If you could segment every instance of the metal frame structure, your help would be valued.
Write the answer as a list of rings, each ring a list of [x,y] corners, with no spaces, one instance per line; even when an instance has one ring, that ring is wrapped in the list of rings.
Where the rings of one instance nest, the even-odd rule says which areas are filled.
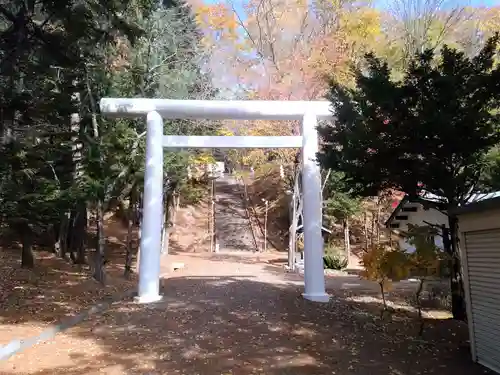
[[[330,103],[325,101],[220,101],[190,100],[103,98],[100,103],[101,112],[107,116],[118,117],[146,117],[147,124],[146,135],[146,159],[143,207],[143,216],[140,245],[141,253],[139,268],[138,303],[158,302],[161,298],[159,290],[161,246],[161,229],[163,214],[163,149],[191,148],[301,148],[304,239],[304,298],[315,302],[327,302],[329,298],[325,291],[323,263],[322,214],[321,180],[320,169],[316,159],[318,148],[318,137],[317,126],[318,120],[332,119]],[[300,136],[273,136],[269,137],[249,136],[180,136],[163,134],[163,118],[167,119],[264,120],[302,120],[302,132]]]

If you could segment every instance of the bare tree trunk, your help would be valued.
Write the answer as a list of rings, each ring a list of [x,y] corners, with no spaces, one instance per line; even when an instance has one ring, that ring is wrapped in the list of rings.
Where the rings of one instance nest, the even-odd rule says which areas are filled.
[[[421,298],[421,294],[423,290],[424,282],[425,279],[422,277],[419,282],[419,284],[417,290],[415,294],[417,307],[418,311],[419,327],[419,331],[418,335],[422,337],[424,326],[424,322],[422,314]]]
[[[137,254],[137,249],[133,250],[133,229],[135,221],[137,198],[137,188],[135,183],[130,194],[130,199],[129,206],[127,212],[127,227],[126,250],[126,254],[124,274],[125,278],[129,279],[132,273],[132,266],[134,253]]]
[[[61,218],[61,220],[58,231],[58,237],[57,241],[55,245],[56,255],[64,259],[66,256],[68,249],[68,237],[70,222],[70,212],[66,212]]]
[[[86,240],[85,240],[87,229],[87,206],[86,202],[79,202],[77,210],[78,215],[73,229],[74,239],[74,250],[76,253],[76,257],[75,264],[86,264]]]
[[[135,212],[136,214],[135,221],[136,219],[136,225],[138,225],[139,226],[138,231],[138,247],[136,263],[136,273],[139,274],[141,252],[142,250],[140,246],[142,233],[142,222],[143,200],[143,194],[142,191],[137,197],[138,199],[138,203],[136,207],[137,207]]]
[[[214,251],[216,244],[215,223],[215,183],[213,179],[211,182],[211,196],[210,205],[209,224],[210,246],[210,252],[214,252]]]
[[[67,249],[70,255],[71,260],[76,264],[86,264],[85,253],[85,237],[87,225],[87,211],[86,202],[78,202],[75,210],[71,214],[68,227],[67,240]]]
[[[139,231],[140,229],[140,228],[142,220],[142,213],[143,197],[142,192],[137,191],[137,200],[135,213],[134,224],[137,226],[139,226]]]
[[[130,206],[128,210],[127,227],[126,251],[125,265],[124,270],[124,277],[129,280],[132,273],[132,264],[133,260],[132,249],[133,244],[132,243],[133,225],[131,217],[133,215],[132,210],[133,212],[133,206]]]
[[[379,284],[379,285],[381,293],[382,300],[383,304],[383,310],[382,315],[384,311],[387,310],[387,301],[386,301],[384,285],[381,281]]]
[[[180,205],[180,200],[179,193],[176,191],[174,191],[173,196],[173,204],[172,215],[171,223],[172,221],[172,226],[175,226],[176,219],[177,213],[179,209]]]
[[[448,218],[449,224],[449,229],[444,227],[443,236],[443,244],[445,249],[450,255],[450,278],[452,302],[452,314],[454,319],[465,321],[466,319],[466,307],[465,294],[462,275],[461,262],[459,255],[458,228],[458,219],[454,216],[450,215]]]
[[[106,240],[104,232],[104,201],[109,197],[106,197],[106,192],[102,197],[98,197],[96,203],[96,215],[97,237],[96,249],[94,259],[94,278],[104,285],[105,283],[105,242]],[[90,101],[92,125],[94,140],[99,147],[99,166],[102,172],[103,160],[100,147],[102,143],[100,137],[98,120],[97,116],[98,108],[93,96],[88,72],[86,72],[86,83],[88,96]]]
[[[297,225],[297,209],[296,192],[294,191],[292,198],[292,210],[291,217],[292,215],[292,220],[289,232],[289,239],[288,260],[288,266],[290,270],[294,270],[295,268],[296,241]]]
[[[365,210],[364,215],[364,237],[365,247],[365,251],[368,251],[369,247],[368,229],[368,222],[367,213]]]
[[[139,227],[138,234],[138,244],[139,244],[137,253],[136,266],[136,274],[139,274],[140,272],[140,259],[142,250],[140,246],[141,236],[141,227]]]
[[[209,207],[207,221],[207,228],[208,234],[210,237],[212,236],[212,213],[214,201],[214,195],[213,186],[211,182],[210,184],[209,203],[208,201]],[[212,252],[212,239],[211,237],[210,239],[210,252]]]
[[[345,247],[346,259],[349,265],[351,249],[350,242],[350,234],[349,221],[346,217],[346,219],[344,219],[344,243]]]
[[[33,233],[31,229],[28,224],[23,224],[21,227],[19,232],[21,236],[22,249],[21,262],[21,268],[34,268],[35,258],[33,250]]]
[[[164,214],[162,230],[162,247],[161,252],[168,254],[169,252],[169,236],[171,228],[173,225],[173,221],[172,217],[174,216],[175,206],[175,199],[173,190],[169,189],[165,194],[164,207]]]
[[[75,264],[85,264],[85,249],[84,242],[86,227],[87,215],[85,202],[78,202],[76,209],[69,214],[68,238],[67,240],[70,257]],[[72,174],[72,184],[74,185],[78,184],[79,178],[83,175],[82,154],[83,143],[79,140],[81,128],[80,123],[80,117],[78,113],[72,113],[70,119],[71,141],[72,149],[71,149],[73,173]],[[74,94],[74,98],[80,105],[80,95],[78,92]]]
[[[376,224],[376,231],[377,245],[380,245],[380,216],[381,210],[380,199],[378,199],[377,205]]]
[[[163,221],[162,230],[161,252],[163,254],[168,254],[168,240],[169,234],[168,236],[169,218],[169,210],[170,212],[169,205],[169,197],[168,194],[165,200]]]
[[[101,199],[97,200],[96,215],[96,225],[97,229],[96,248],[94,256],[94,272],[93,276],[95,279],[105,285],[105,244],[103,203]]]
[[[372,248],[374,246],[375,228],[375,216],[374,211],[371,211],[371,223],[370,244]]]
[[[74,251],[75,239],[75,226],[78,215],[77,211],[72,211],[70,215],[69,226],[68,224],[67,242],[68,246],[67,247],[67,251],[69,255],[70,260],[75,264],[76,264],[76,255]]]

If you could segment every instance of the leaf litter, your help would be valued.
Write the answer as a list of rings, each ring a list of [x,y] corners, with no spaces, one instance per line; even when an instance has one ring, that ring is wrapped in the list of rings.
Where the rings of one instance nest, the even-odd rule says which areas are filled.
[[[417,324],[404,313],[395,310],[392,321],[378,319],[380,306],[373,300],[352,300],[351,296],[364,297],[364,290],[340,291],[335,277],[329,278],[329,289],[334,297],[328,305],[317,305],[303,300],[300,295],[300,281],[293,275],[269,272],[264,261],[240,264],[234,259],[216,259],[207,254],[170,256],[186,265],[184,269],[168,274],[163,283],[165,300],[147,308],[128,300],[114,305],[103,314],[91,318],[79,325],[0,364],[0,374],[169,374],[238,374],[305,374],[345,374],[406,375],[412,374],[467,375],[485,374],[485,369],[471,363],[468,353],[466,327],[455,322],[434,319],[428,322],[422,338],[416,336]],[[42,263],[46,265],[27,279],[24,269],[9,279],[14,284],[7,296],[2,291],[2,323],[0,327],[0,342],[4,344],[14,337],[29,337],[63,316],[73,314],[108,295],[132,288],[135,283],[110,278],[110,285],[103,290],[87,276],[85,270],[77,272],[45,254]],[[51,267],[58,266],[58,272],[50,272]],[[162,263],[162,269],[168,270],[170,265]],[[212,283],[214,277],[224,282]],[[235,275],[236,264],[240,276]],[[242,273],[253,277],[241,277]]]

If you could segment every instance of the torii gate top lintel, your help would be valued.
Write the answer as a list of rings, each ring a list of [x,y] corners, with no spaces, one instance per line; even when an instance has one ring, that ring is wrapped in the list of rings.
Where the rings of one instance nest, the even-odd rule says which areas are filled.
[[[326,101],[273,101],[251,100],[181,100],[137,98],[130,99],[118,98],[103,98],[100,102],[101,111],[108,116],[119,117],[135,117],[146,116],[149,112],[157,111],[164,119],[184,119],[188,118],[195,119],[224,120],[302,120],[306,113],[315,115],[318,120],[332,119],[332,111],[330,102]]]

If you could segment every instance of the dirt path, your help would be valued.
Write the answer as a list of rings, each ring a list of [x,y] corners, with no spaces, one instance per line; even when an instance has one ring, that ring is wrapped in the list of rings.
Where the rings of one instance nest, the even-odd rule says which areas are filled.
[[[252,229],[243,201],[243,187],[235,178],[226,175],[215,181],[215,222],[216,234],[220,252],[242,251],[251,252],[257,251],[257,247],[252,234]]]
[[[102,316],[96,317],[60,335],[53,341],[39,345],[0,364],[0,374],[59,374],[112,375],[125,374],[248,375],[252,374],[271,375],[321,375],[325,374],[348,375],[412,375],[423,374],[456,375],[477,375],[486,373],[481,367],[471,363],[465,343],[467,329],[452,322],[428,322],[423,339],[415,337],[416,323],[399,315],[389,323],[380,322],[372,310],[373,306],[353,303],[347,296],[366,294],[372,289],[369,283],[351,277],[350,282],[339,278],[329,283],[329,291],[333,296],[330,304],[312,304],[301,298],[302,278],[296,274],[284,274],[271,255],[253,256],[240,252],[223,254],[185,254],[171,257],[162,265],[164,301],[155,305],[139,305],[127,300],[114,306]],[[186,268],[172,273],[168,262],[185,262]]]

